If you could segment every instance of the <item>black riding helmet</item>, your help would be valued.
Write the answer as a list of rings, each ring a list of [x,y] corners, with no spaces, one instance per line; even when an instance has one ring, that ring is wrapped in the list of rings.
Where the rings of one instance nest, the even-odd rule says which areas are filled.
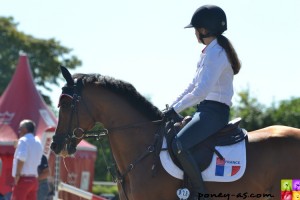
[[[200,39],[207,37],[221,35],[226,29],[227,31],[227,21],[225,12],[219,7],[214,5],[204,5],[197,9],[193,15],[190,24],[184,28],[193,28],[191,27],[198,28],[203,28],[207,29],[209,33],[205,35],[200,34]]]

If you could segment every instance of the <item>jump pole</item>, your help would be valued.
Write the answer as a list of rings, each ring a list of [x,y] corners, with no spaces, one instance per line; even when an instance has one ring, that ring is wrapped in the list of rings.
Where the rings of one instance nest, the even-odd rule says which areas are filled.
[[[106,198],[100,197],[95,195],[91,193],[80,189],[70,185],[60,182],[58,186],[58,190],[61,191],[63,191],[71,193],[80,197],[84,198],[88,200],[107,200]]]

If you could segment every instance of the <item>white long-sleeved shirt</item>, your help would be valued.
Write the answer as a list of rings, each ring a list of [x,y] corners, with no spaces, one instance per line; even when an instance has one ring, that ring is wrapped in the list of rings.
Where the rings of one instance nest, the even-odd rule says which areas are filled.
[[[33,175],[37,177],[38,177],[38,172],[37,170],[39,165],[40,165],[43,152],[43,148],[39,138],[35,137],[32,133],[28,133],[19,139],[17,147],[14,154],[12,176],[15,177],[16,173],[17,161],[18,159],[22,161],[24,161],[24,163],[23,167],[21,171],[21,175]]]
[[[227,104],[228,106],[232,106],[233,86],[233,79],[234,73],[225,51],[217,42],[217,39],[215,39],[204,49],[197,64],[197,68],[196,73],[192,81],[184,91],[171,105],[177,113],[178,113],[189,107],[193,106],[199,103],[204,100],[211,100],[216,101]]]

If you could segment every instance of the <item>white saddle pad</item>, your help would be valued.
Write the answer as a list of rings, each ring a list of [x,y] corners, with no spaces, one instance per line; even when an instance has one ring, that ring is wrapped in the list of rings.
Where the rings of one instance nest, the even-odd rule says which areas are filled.
[[[216,146],[216,148],[226,160],[221,160],[215,153],[213,156],[212,161],[208,168],[202,172],[202,176],[204,181],[220,182],[230,182],[235,181],[242,177],[245,171],[246,167],[246,141],[244,140],[240,142],[232,145],[226,146]],[[160,159],[162,164],[164,168],[169,174],[178,179],[183,179],[183,171],[178,167],[174,163],[169,155],[168,151],[161,151],[160,155]],[[167,147],[166,139],[164,137],[163,142],[163,148]]]

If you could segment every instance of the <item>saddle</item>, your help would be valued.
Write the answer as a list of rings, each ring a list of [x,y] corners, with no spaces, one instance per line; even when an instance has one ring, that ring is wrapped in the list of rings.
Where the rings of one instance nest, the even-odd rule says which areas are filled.
[[[214,152],[219,158],[223,159],[223,156],[216,150],[215,146],[222,146],[231,145],[240,142],[246,138],[244,131],[238,126],[242,118],[236,118],[228,123],[225,127],[210,136],[205,140],[201,142],[190,150],[199,166],[199,170],[203,171],[209,166],[212,160]],[[166,122],[166,128],[165,137],[167,141],[168,150],[173,161],[178,167],[182,169],[182,168],[172,150],[171,145],[174,138],[177,134],[191,119],[191,116],[185,118],[182,122],[173,124],[172,122]]]

